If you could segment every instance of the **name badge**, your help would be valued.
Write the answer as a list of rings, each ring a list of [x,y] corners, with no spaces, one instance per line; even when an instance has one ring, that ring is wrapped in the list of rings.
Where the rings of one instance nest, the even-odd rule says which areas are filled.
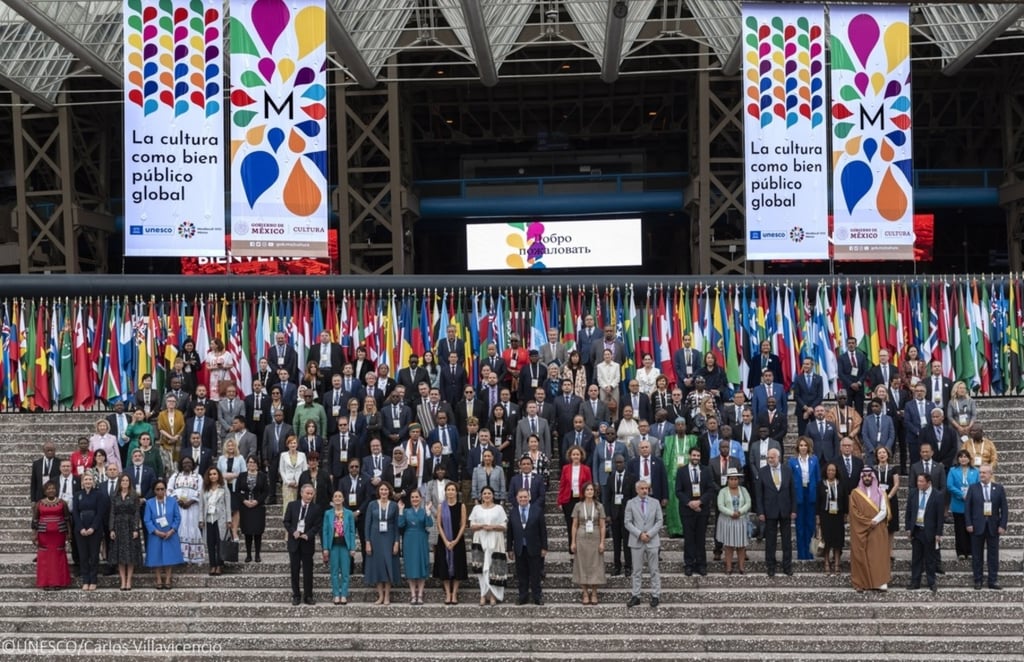
[[[979,467],[981,466],[982,462],[982,457],[980,456],[975,456],[974,459],[974,466]]]
[[[590,534],[594,534],[594,524],[592,520],[586,520],[585,525],[585,533]]]
[[[761,459],[759,463],[759,467],[762,468],[766,467],[767,466],[767,462],[766,459]]]
[[[411,467],[416,468],[418,467],[418,455],[411,455],[409,463]]]
[[[686,368],[686,372],[688,376],[692,375],[693,373],[693,369],[692,365],[688,365]]]
[[[961,439],[960,437],[962,443],[966,443],[968,440],[968,436],[966,435],[961,435]]]
[[[942,401],[942,397],[940,392],[936,392],[933,396],[933,402],[937,404],[941,404]]]
[[[727,475],[722,474],[721,479],[721,484],[723,487],[727,485],[727,481],[728,479]]]
[[[353,506],[353,507],[357,505],[357,499],[356,494],[352,493],[350,493],[348,498],[348,502],[349,506]]]
[[[378,478],[380,477],[382,472],[378,469],[374,469],[373,472],[373,474],[374,478]]]
[[[983,514],[986,518],[992,516],[992,505],[990,501],[985,501],[983,505]]]
[[[393,418],[392,421],[392,427],[396,429],[400,428],[401,426],[400,419],[398,418]]]
[[[382,533],[387,533],[388,531],[388,522],[385,520],[383,520],[379,522],[379,532]]]
[[[607,473],[611,473],[612,469],[612,460],[605,459],[604,464],[604,472]]]
[[[622,504],[624,495],[622,494],[615,494],[614,497],[614,504],[616,505],[620,505]]]
[[[700,486],[697,482],[691,485],[691,495],[694,497],[700,497]]]
[[[924,523],[924,511],[920,509],[919,508],[917,515],[916,524],[921,525],[925,524]]]
[[[686,466],[688,463],[687,459],[683,455],[679,455],[678,457],[677,455],[677,468],[681,468]]]
[[[332,407],[332,416],[336,418],[340,415],[340,406],[336,405],[335,405],[333,406]]]
[[[889,485],[885,483],[879,483],[879,488],[883,493],[887,493],[889,489]]]
[[[347,462],[348,458],[348,454],[347,450],[341,450],[339,454],[339,458],[342,463]]]
[[[169,526],[169,522],[165,516],[161,516],[156,519],[157,526],[160,528],[165,528]]]
[[[532,379],[531,382],[531,387],[533,388],[537,388],[538,384],[538,380],[536,379]]]
[[[922,419],[920,422],[920,426],[922,429],[926,427],[927,425],[927,421]]]
[[[253,414],[253,420],[258,422],[261,418],[262,411],[258,409],[254,409]]]
[[[829,499],[828,504],[828,513],[833,515],[838,514],[838,505],[836,500]]]
[[[851,370],[851,376],[856,377],[858,376],[859,372],[859,368],[857,367],[852,367]]]
[[[958,418],[959,420],[959,424],[962,426],[966,425],[967,423],[968,418],[966,414],[960,414]]]
[[[847,425],[845,424],[840,424],[839,429],[840,434],[844,434],[844,436],[847,432]]]
[[[442,455],[451,455],[452,451],[450,447],[451,446],[447,447],[443,447],[442,450]]]
[[[284,358],[282,357],[278,357],[277,360],[277,365],[279,366],[283,366],[284,362]]]
[[[749,449],[749,442],[747,441],[743,441],[741,445],[742,449],[744,453],[747,453]]]
[[[572,494],[573,498],[578,498],[580,495],[579,487],[574,485],[572,489]]]
[[[402,480],[401,476],[395,476],[394,486],[396,490],[400,489],[402,484]]]

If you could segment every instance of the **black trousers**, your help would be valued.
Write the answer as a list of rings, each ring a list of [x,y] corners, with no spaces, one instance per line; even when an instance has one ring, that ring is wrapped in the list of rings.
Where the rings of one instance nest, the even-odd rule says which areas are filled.
[[[624,525],[624,506],[619,508],[619,514],[609,520],[613,547],[613,563],[615,568],[622,567],[623,555],[625,558],[625,568],[631,568],[631,552],[627,546],[628,538]]]
[[[953,513],[955,542],[956,555],[961,556],[971,556],[973,551],[972,549],[973,543],[971,534],[967,532],[965,516],[963,513]]]
[[[684,533],[684,569],[698,572],[707,570],[707,556],[705,540],[709,519],[709,513],[705,512],[696,513],[681,502],[680,507],[680,516],[682,521]]]
[[[781,533],[782,547],[782,571],[788,573],[792,571],[792,523],[790,517],[766,518],[764,525],[765,553],[767,571],[774,572],[777,561],[776,557],[777,533]]]
[[[929,537],[925,535],[923,527],[915,527],[912,536],[911,585],[920,587],[922,572],[926,575],[928,587],[934,586],[936,582],[936,571],[938,559],[934,536]]]
[[[975,583],[981,583],[983,579],[983,556],[986,546],[988,555],[988,573],[987,584],[990,586],[998,583],[999,551],[999,536],[986,531],[981,533],[976,532],[971,536],[972,550],[972,568]]]
[[[268,501],[272,502],[276,502],[277,498],[277,492],[278,484],[280,479],[279,474],[279,464],[280,454],[271,454],[267,459],[268,490],[269,488]]]
[[[211,569],[221,567],[225,564],[220,554],[220,541],[219,524],[215,522],[208,522],[204,525],[206,536],[208,560]]]
[[[297,548],[289,551],[289,558],[291,578],[291,585],[293,598],[300,598],[311,599],[313,595],[313,558],[315,545],[314,538],[307,540],[296,540]],[[300,593],[299,578],[301,568],[302,575],[302,593]]]
[[[80,573],[83,584],[96,584],[97,580],[100,546],[102,536],[102,532],[97,530],[91,536],[82,536],[79,532],[75,532],[76,546],[78,553],[80,568]]]
[[[543,571],[544,559],[539,554],[531,555],[523,548],[516,556],[516,565],[519,600],[526,600],[531,593],[534,601],[542,600],[541,576]]]

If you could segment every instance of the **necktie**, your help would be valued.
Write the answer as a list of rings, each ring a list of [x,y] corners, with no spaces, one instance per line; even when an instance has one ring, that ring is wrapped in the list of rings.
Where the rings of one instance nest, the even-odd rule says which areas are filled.
[[[570,402],[570,396],[566,395],[565,398],[565,403],[568,405]]]
[[[525,474],[524,477],[524,489],[528,491],[530,490],[530,474]]]
[[[530,422],[531,432],[536,433],[537,431],[537,426],[536,419],[531,417]]]
[[[261,409],[261,406],[262,396],[257,394],[255,402],[255,406],[257,410]]]
[[[985,485],[984,488],[984,500],[986,501],[990,501],[990,491],[989,485]]]
[[[857,366],[857,362],[855,352],[850,351],[851,366],[854,368],[858,367]]]
[[[773,477],[773,482],[776,488],[780,487],[781,482],[778,468],[774,468],[772,471]]]
[[[850,457],[846,457],[845,462],[846,472],[848,476],[852,476],[852,462]]]
[[[650,475],[649,466],[649,458],[644,457],[644,468],[643,473],[646,478]]]
[[[811,386],[811,375],[809,374],[807,374],[805,378],[806,380],[807,387],[810,388]]]
[[[940,394],[941,393],[939,385],[939,381],[937,377],[933,381],[933,398],[934,398],[936,394]]]
[[[454,377],[455,373],[455,369],[456,370],[454,365],[452,365],[451,368],[451,373]]]
[[[698,484],[699,482],[698,473],[696,468],[692,466],[691,473],[691,479],[693,484]]]
[[[136,469],[136,485],[139,486],[141,485],[141,466],[137,466]]]
[[[824,421],[819,421],[819,433],[822,438],[824,437],[825,428],[824,427]]]
[[[299,516],[299,520],[301,521],[305,520],[308,507],[306,504],[303,504],[301,508]]]
[[[930,474],[931,472],[931,462],[926,460],[925,465],[925,473]]]
[[[919,504],[919,510],[922,514],[924,512],[926,505],[926,492],[922,492],[920,497]]]
[[[616,480],[616,493],[618,494],[622,492],[622,483],[623,477],[621,473],[618,473]]]
[[[642,514],[646,515],[646,498],[642,498],[641,501],[641,510]]]
[[[522,527],[525,529],[528,518],[528,509],[524,507],[520,509],[521,521]],[[524,545],[525,547],[525,540]]]
[[[52,460],[46,459],[44,462],[44,469],[43,471],[44,475],[49,476],[51,471],[52,464]]]

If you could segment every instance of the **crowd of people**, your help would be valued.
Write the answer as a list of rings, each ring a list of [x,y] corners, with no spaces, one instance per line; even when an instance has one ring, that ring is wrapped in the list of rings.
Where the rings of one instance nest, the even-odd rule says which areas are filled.
[[[154,567],[157,589],[171,590],[174,566],[205,563],[214,577],[244,549],[244,563],[261,562],[268,507],[280,499],[291,570],[293,604],[314,603],[311,581],[318,538],[335,605],[346,604],[357,561],[379,604],[391,604],[393,586],[406,580],[411,604],[423,604],[425,579],[440,579],[447,604],[458,604],[460,582],[477,575],[480,605],[502,602],[513,564],[521,603],[543,604],[542,581],[548,546],[545,499],[554,477],[581,604],[598,604],[608,544],[613,575],[632,575],[630,606],[638,604],[644,572],[649,576],[651,606],[660,601],[659,554],[661,535],[683,539],[683,573],[708,574],[707,530],[714,530],[713,555],[727,574],[745,574],[750,538],[763,540],[767,575],[793,574],[793,530],[797,562],[823,557],[824,573],[839,574],[844,544],[849,539],[851,584],[858,591],[888,589],[895,535],[908,535],[913,547],[911,588],[935,585],[942,568],[938,541],[951,523],[959,560],[972,559],[975,585],[998,589],[998,541],[1008,525],[1005,492],[992,478],[999,457],[962,382],[951,383],[909,349],[898,370],[884,349],[873,366],[852,340],[838,361],[841,390],[831,404],[809,359],[785,391],[779,361],[766,341],[749,364],[759,369],[745,386],[730,385],[712,353],[701,355],[684,335],[672,363],[679,382],[670,384],[646,354],[634,380],[619,382],[624,349],[612,326],[598,331],[590,317],[572,350],[550,329],[546,345],[526,350],[515,335],[502,353],[491,343],[480,360],[480,383],[470,383],[464,368],[466,348],[451,326],[434,351],[415,356],[392,377],[388,365],[375,365],[360,346],[349,360],[325,331],[302,366],[283,332],[259,363],[249,394],[241,398],[230,376],[231,356],[216,339],[204,358],[187,339],[168,373],[166,392],[156,392],[148,375],[130,400],[119,402],[65,460],[49,442],[32,467],[33,530],[38,548],[37,585],[45,589],[69,587],[68,542],[85,591],[95,591],[101,558],[120,575],[121,591],[131,591],[136,566]],[[903,512],[897,497],[902,480],[909,483]],[[793,427],[798,435],[787,457],[786,436]],[[203,362],[209,383],[197,380]]]

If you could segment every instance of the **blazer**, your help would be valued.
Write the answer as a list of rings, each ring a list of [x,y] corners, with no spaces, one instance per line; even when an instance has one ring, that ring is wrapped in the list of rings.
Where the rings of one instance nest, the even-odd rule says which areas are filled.
[[[579,484],[580,492],[577,496],[572,494],[572,463],[567,463],[562,467],[557,498],[557,505],[562,506],[569,503],[572,498],[582,498],[582,489],[587,483],[592,481],[592,474],[590,469],[585,463],[580,465],[579,474]]]
[[[948,423],[943,423],[941,430],[941,435],[936,434],[935,426],[930,424],[919,432],[919,443],[929,442],[934,450],[933,459],[940,462],[948,471],[952,466],[957,452],[961,445],[957,433]]]
[[[298,364],[298,355],[292,344],[286,343],[283,352],[276,343],[272,345],[267,353],[267,357],[271,368],[276,371],[284,367],[288,372],[292,381],[296,380],[299,375]]]
[[[885,415],[879,415],[877,422],[874,414],[868,414],[863,418],[861,436],[865,465],[874,466],[874,454],[876,449],[881,446],[887,448],[891,453],[894,447],[895,435],[895,426],[892,419]]]
[[[324,551],[329,552],[332,550],[334,542],[334,528],[337,517],[333,507],[323,510],[321,537],[321,544]],[[355,518],[352,511],[343,507],[342,514],[342,521],[344,532],[344,538],[345,548],[352,553],[356,550],[356,525]]]
[[[321,466],[325,467],[336,480],[347,473],[347,465],[350,460],[360,457],[361,452],[358,446],[355,433],[349,432],[346,437],[344,449],[339,432],[333,435],[325,446],[325,450],[321,454]],[[344,452],[344,459],[341,458]]]
[[[694,513],[688,506],[689,502],[694,499],[692,491],[693,485],[691,465],[689,463],[684,467],[678,467],[674,482],[675,491],[679,504],[680,515],[690,515]],[[718,487],[713,483],[710,468],[698,464],[698,484],[701,515],[708,515],[712,504],[717,495]]]
[[[374,362],[368,359],[363,359],[361,362],[357,359],[353,359],[350,363],[353,367],[352,374],[357,380],[365,384],[365,375],[376,370]]]
[[[531,425],[529,418],[524,416],[518,423],[516,427],[515,440],[515,454],[518,459],[529,450],[528,441],[528,437],[532,434]],[[548,421],[538,415],[536,420],[537,424],[537,434],[540,440],[540,450],[546,455],[550,457],[552,445],[551,440],[551,433]]]
[[[851,463],[852,471],[848,473],[846,469],[845,460],[841,454],[835,457],[833,461],[837,466],[838,470],[837,478],[842,483],[848,494],[851,494],[856,489],[860,479],[860,475],[864,467],[863,460],[855,456],[851,456]]]
[[[362,473],[368,480],[372,480],[374,477],[374,470],[373,455],[371,454],[363,458],[361,466],[362,468]],[[391,466],[391,459],[382,453],[380,456],[381,457],[380,466],[381,475],[383,475],[383,471]]]
[[[413,491],[418,489],[419,483],[417,470],[408,465],[396,478],[395,471],[395,466],[392,462],[384,471],[381,477],[382,481],[386,482],[392,486],[395,499],[400,500],[407,506],[410,506],[409,496]],[[397,496],[401,493],[405,494],[400,497]],[[401,481],[395,480],[400,477]]]
[[[832,422],[825,420],[825,432],[823,436],[820,431],[817,419],[813,418],[807,422],[804,434],[811,438],[815,455],[817,455],[822,465],[823,466],[832,461],[839,455],[839,437],[838,432],[835,426]]]
[[[254,433],[258,438],[262,436],[263,431],[268,423],[272,422],[272,418],[270,412],[270,406],[271,398],[268,392],[261,390],[260,397],[260,407],[256,408],[256,396],[253,394],[247,395],[244,399],[244,412],[246,424],[246,428]]]
[[[596,412],[592,401],[588,399],[582,400],[579,406],[578,414],[583,416],[585,425],[592,430],[597,430],[601,422],[611,422],[611,417],[610,410],[605,402],[599,398],[597,399]]]
[[[813,408],[822,403],[824,396],[824,388],[823,381],[820,375],[814,374],[811,375],[811,382],[808,386],[805,376],[801,373],[795,377],[792,382],[790,391],[796,406],[796,415],[799,419],[802,415],[804,406]]]
[[[498,503],[503,500],[507,492],[504,473],[503,469],[499,466],[494,466],[488,479],[485,469],[482,465],[475,467],[472,475],[471,492],[471,498],[474,500],[479,500],[480,490],[484,487],[489,485],[494,491],[495,499]],[[541,480],[535,481],[531,479],[531,490],[533,482],[544,482]]]
[[[607,516],[612,519],[623,517],[626,503],[636,495],[635,486],[638,478],[625,469],[622,474],[621,488],[620,490],[616,479],[618,475],[615,471],[610,475],[602,491],[602,502]],[[616,494],[621,495],[620,503],[616,504]]]
[[[627,391],[620,399],[620,413],[622,407],[628,404],[634,408],[634,419],[638,420],[643,419],[653,423],[653,412],[651,408],[650,399],[646,394],[638,392],[636,395],[637,403],[635,407],[633,401],[634,395]]]
[[[816,514],[820,516],[828,515],[828,498],[826,482],[822,479],[818,483],[816,490]],[[836,491],[838,515],[846,515],[848,508],[848,495],[841,481],[837,481],[837,487]],[[896,518],[899,514],[891,514]]]
[[[741,471],[741,483],[743,482],[742,471],[742,466],[740,462],[736,457],[730,456],[727,461],[726,466],[726,472],[723,474],[721,463],[721,455],[711,459],[709,465],[709,469],[711,473],[712,482],[717,489],[724,488],[727,484],[726,478],[728,469],[733,468]]]
[[[537,507],[543,508],[546,492],[546,487],[544,479],[535,473],[530,478],[531,505]],[[513,475],[509,482],[509,502],[513,511],[517,506],[517,500],[516,496],[519,490],[523,488],[524,484],[523,474],[520,472]]]
[[[583,401],[578,395],[571,394],[567,403],[565,394],[560,394],[552,400],[555,410],[556,428],[559,438],[573,429],[573,421],[576,415],[580,413],[580,408]]]
[[[43,474],[45,458],[41,457],[32,462],[32,471],[30,483],[30,499],[34,504],[44,497],[43,490],[43,486],[49,481],[55,479],[60,475],[59,467],[61,459],[55,455],[52,459],[49,473],[45,477]]]
[[[782,444],[788,429],[788,420],[785,408],[777,408],[774,415],[769,420],[769,412],[767,409],[758,414],[755,420],[758,427],[767,427],[769,431],[769,437],[777,441]]]
[[[259,451],[259,444],[256,435],[246,430],[239,438],[237,444],[237,449],[239,454],[243,459],[247,459],[251,455],[256,455]]]
[[[208,515],[208,509],[213,506],[221,540],[226,540],[231,521],[232,512],[231,501],[231,490],[226,485],[222,485],[217,500],[213,499],[212,492],[203,490],[200,497],[199,524],[205,525]]]
[[[890,362],[887,366],[887,378],[881,364],[871,367],[864,376],[864,380],[866,384],[866,393],[873,389],[880,384],[882,384],[888,387],[892,378],[900,374],[899,369]]]
[[[703,364],[703,352],[692,348],[689,350],[690,354],[690,362],[686,361],[686,348],[678,348],[673,356],[672,363],[677,384],[684,392],[693,387],[684,387],[684,380],[688,378],[692,379],[696,377]]]
[[[440,369],[440,384],[439,389],[443,400],[450,403],[455,402],[462,398],[463,390],[468,382],[467,373],[461,362],[456,365],[454,375],[452,372],[450,364],[444,364]]]
[[[532,503],[528,506],[527,519],[525,523],[521,519],[520,507],[515,501],[510,508],[508,531],[506,538],[507,551],[514,553],[520,553],[525,549],[528,556],[536,557],[548,549],[548,537],[545,514],[542,507]]]
[[[946,480],[947,474],[943,465],[933,457],[931,461],[931,472],[930,470],[932,488],[943,493],[946,488]],[[916,486],[918,475],[924,473],[924,461],[919,461],[910,466],[909,473],[909,485]]]
[[[195,468],[198,473],[205,476],[210,467],[213,466],[214,457],[212,451],[200,445],[199,448],[199,459],[195,458],[191,445],[180,448],[179,455],[180,458],[192,458],[195,464]]]
[[[320,464],[314,489],[314,502],[324,510],[330,507],[330,503],[333,495],[333,485],[326,469]],[[308,483],[313,484],[311,473],[309,469],[303,471],[299,478],[298,485],[301,486]]]
[[[780,472],[780,485],[776,488],[772,475],[772,466],[766,466],[760,469],[757,487],[758,496],[756,500],[758,514],[768,519],[785,519],[796,513],[797,506],[795,484],[792,471],[786,464],[780,462],[778,468]]]
[[[568,352],[564,344],[560,342],[556,342],[553,350],[550,342],[546,342],[539,347],[540,361],[545,366],[553,362],[558,363],[559,367],[567,362]]]
[[[345,507],[349,510],[362,512],[366,502],[373,498],[370,491],[370,484],[369,479],[361,473],[355,478],[348,474],[336,479],[336,490],[343,492]],[[350,496],[355,493],[355,504],[351,503]],[[353,480],[356,486],[353,489]]]
[[[478,419],[480,427],[484,426],[489,414],[486,401],[479,397],[474,397],[472,402],[468,402],[464,399],[459,400],[452,408],[454,412],[454,420],[449,416],[449,424],[454,423],[456,427],[461,434],[465,434],[467,430],[467,421],[470,415]]]
[[[288,423],[282,423],[279,432],[276,424],[270,423],[264,431],[262,457],[267,464],[275,460],[277,456],[287,451],[285,444],[288,437],[294,433],[293,427]]]
[[[329,357],[330,366],[329,370],[324,371],[325,375],[329,377],[334,374],[341,374],[344,363],[341,345],[332,342],[327,345],[327,353]],[[313,361],[320,367],[320,360],[323,353],[323,345],[318,342],[310,347],[306,360],[308,362]]]
[[[539,360],[536,364],[529,361],[521,365],[517,391],[519,403],[523,405],[534,398],[536,388],[542,387],[547,374],[547,368]],[[536,378],[536,385],[532,384]]]
[[[154,471],[146,465],[142,465],[141,470],[141,482],[136,484],[136,473],[134,465],[130,465],[123,470],[129,475],[133,488],[142,498],[149,499],[153,497],[153,487],[157,477]]]
[[[662,459],[652,455],[651,457],[650,496],[660,501],[668,499],[669,495],[669,490],[666,467]],[[642,457],[634,457],[627,462],[627,471],[636,476],[638,481],[643,478],[642,471]]]
[[[660,531],[663,525],[663,514],[658,498],[648,497],[644,505],[640,496],[635,496],[625,504],[624,526],[628,534],[628,547],[633,548],[649,549],[653,550],[660,548]],[[641,533],[647,533],[651,538],[645,543],[640,540]]]
[[[498,353],[494,357],[484,356],[480,358],[479,363],[480,366],[489,365],[493,372],[497,374],[499,387],[505,380],[505,376],[507,372],[507,368],[503,359]]]
[[[613,451],[610,457],[607,452],[608,445],[604,439],[599,442],[595,442],[595,451],[591,456],[591,474],[593,479],[599,486],[603,487],[606,482],[608,477],[614,472],[614,463],[607,466],[612,467],[612,471],[606,472],[605,467],[606,461],[613,461],[616,454],[628,459],[631,455],[626,443],[619,441],[613,442]]]
[[[937,536],[942,536],[944,520],[944,499],[941,492],[933,487],[927,501],[922,526],[926,539],[932,540]],[[914,487],[909,490],[907,500],[905,520],[905,530],[912,533],[917,525],[917,517],[919,509],[920,492]]]
[[[603,361],[603,353],[605,349],[605,343],[602,334],[594,338],[590,344],[589,348],[590,352],[589,357],[591,365],[595,366]],[[612,361],[619,364],[621,366],[625,359],[624,343],[617,338],[612,343]]]
[[[940,377],[940,392],[937,394],[934,388],[934,376],[929,375],[921,379],[926,387],[926,399],[945,411],[950,400],[950,396],[952,384],[948,378]],[[936,395],[942,400],[937,400]]]
[[[821,480],[819,459],[814,455],[810,455],[808,459],[808,476],[807,487],[804,489],[804,477],[801,470],[799,459],[795,456],[789,458],[788,463],[793,476],[794,487],[796,495],[796,501],[797,505],[802,505],[806,503],[814,504],[816,497],[816,484]]]
[[[776,399],[777,411],[786,414],[788,410],[787,407],[787,397],[784,389],[781,383],[777,382],[772,382],[770,392],[766,384],[760,383],[755,387],[753,387],[751,399],[751,406],[755,421],[759,420],[761,413],[767,411],[767,402],[769,397],[773,397]]]
[[[747,385],[749,389],[753,389],[762,383],[762,374],[764,369],[770,370],[773,374],[773,383],[782,384],[783,373],[781,361],[778,355],[770,353],[766,361],[762,360],[762,355],[758,353],[751,357],[748,363],[751,367],[749,372]],[[781,402],[779,407],[782,408]]]
[[[244,472],[240,474],[236,482],[236,495],[240,504],[245,501],[254,500],[258,502],[258,506],[264,506],[269,494],[269,481],[266,473],[258,470],[256,482],[251,491],[248,486],[248,473]],[[240,505],[240,509],[245,507]]]
[[[866,373],[871,366],[868,358],[864,352],[857,350],[854,353],[856,364],[856,368],[853,367],[849,351],[844,350],[837,357],[837,374],[839,385],[848,392],[852,400],[853,393],[851,390],[851,386],[856,383],[863,384]],[[853,374],[856,369],[856,375]],[[863,393],[863,387],[860,392]]]
[[[208,416],[204,416],[202,420],[200,435],[202,442],[202,446],[212,453],[217,452],[217,437],[216,421]],[[197,425],[197,419],[193,416],[186,420],[182,443],[183,448],[189,446],[189,440]]]
[[[227,435],[231,427],[231,423],[236,416],[245,416],[245,404],[242,398],[236,397],[233,401],[223,398],[218,402],[217,421],[217,428],[219,437],[223,440]]]
[[[454,340],[450,340],[446,335],[438,341],[435,354],[436,360],[438,360],[443,370],[448,363],[448,358],[451,352],[457,353],[459,365],[465,364],[465,341],[457,336]]]
[[[973,528],[972,535],[977,536],[999,536],[998,528],[1006,529],[1008,524],[1008,503],[1003,486],[994,482],[990,484],[991,515],[986,517],[984,513],[984,485],[979,482],[969,486],[965,502],[965,526]]]
[[[922,420],[920,416],[919,407],[916,400],[908,401],[904,406],[904,429],[905,441],[908,446],[913,445],[915,446],[920,444],[920,436],[923,428],[931,425],[930,418],[930,411],[935,408],[935,404],[926,399],[924,402],[925,415],[922,426]]]
[[[381,433],[385,436],[394,434],[398,435],[400,442],[408,437],[408,427],[413,421],[412,410],[400,402],[398,408],[397,428],[395,424],[394,409],[394,403],[387,403],[381,410],[382,428]],[[389,439],[381,438],[385,450],[394,446]]]
[[[82,489],[74,493],[71,510],[74,526],[73,530],[76,536],[81,529],[94,529],[97,536],[102,536],[107,523],[109,508],[109,500],[105,490],[94,487],[88,494]]]
[[[284,511],[283,524],[287,534],[287,551],[292,552],[299,551],[302,541],[292,536],[297,529],[303,503],[301,499],[296,499],[288,504]],[[310,544],[308,550],[313,551],[315,547],[315,540],[321,526],[323,513],[314,500],[308,505],[305,518],[304,530]]]
[[[308,467],[305,454],[297,451],[297,460],[294,467],[289,460],[289,454],[286,452],[280,455],[279,460],[278,471],[283,485],[287,485],[287,483],[295,483],[297,488],[302,486],[298,481],[302,474]]]

